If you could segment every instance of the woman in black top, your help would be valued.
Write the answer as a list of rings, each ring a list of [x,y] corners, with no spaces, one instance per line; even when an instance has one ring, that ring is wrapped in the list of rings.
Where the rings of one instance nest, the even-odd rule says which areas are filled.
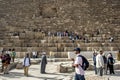
[[[114,69],[114,65],[115,61],[112,55],[112,53],[109,53],[108,56],[108,62],[107,63],[110,74],[115,74]]]

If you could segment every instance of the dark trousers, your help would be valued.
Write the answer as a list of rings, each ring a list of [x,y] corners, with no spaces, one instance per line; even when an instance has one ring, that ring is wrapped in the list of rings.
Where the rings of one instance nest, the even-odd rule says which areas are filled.
[[[99,76],[103,76],[103,68],[101,67],[99,68],[97,68],[97,73]]]
[[[4,70],[4,64],[2,62],[2,68],[1,72],[5,71]]]
[[[76,74],[75,75],[75,80],[85,80],[85,79],[84,75]]]
[[[95,64],[94,66],[95,74],[97,74],[97,69]]]
[[[113,65],[108,65],[109,70],[110,74],[116,74],[114,73],[114,69]]]
[[[16,57],[12,57],[12,61],[14,62],[15,58]]]
[[[45,73],[46,65],[47,64],[41,64],[41,69],[40,73]]]

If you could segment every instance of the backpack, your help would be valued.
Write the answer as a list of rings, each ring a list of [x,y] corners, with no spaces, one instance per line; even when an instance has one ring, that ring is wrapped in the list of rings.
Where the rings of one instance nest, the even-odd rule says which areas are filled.
[[[81,55],[77,56],[82,58],[82,63],[81,68],[82,66],[83,70],[87,70],[88,66],[89,68],[89,64],[88,60],[83,56]]]
[[[115,62],[115,60],[111,57],[109,58],[108,59],[108,63],[110,64],[114,64]]]

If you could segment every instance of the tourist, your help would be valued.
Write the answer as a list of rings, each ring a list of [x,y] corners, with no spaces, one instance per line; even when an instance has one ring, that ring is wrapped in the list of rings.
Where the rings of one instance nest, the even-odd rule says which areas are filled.
[[[11,50],[10,48],[7,52],[6,50],[6,54],[12,55],[11,54]]]
[[[74,37],[73,39],[72,37],[72,43],[76,42],[75,41]]]
[[[76,55],[77,55],[76,59],[74,61],[73,67],[75,67],[75,80],[85,80],[85,77],[84,77],[84,69],[81,67],[82,66],[82,62],[84,62],[82,61],[82,57],[79,57],[79,55],[82,55],[80,54],[81,51],[80,48],[76,48],[76,49],[74,49]],[[80,65],[81,65],[81,66]]]
[[[12,49],[11,56],[13,64],[16,56],[16,54],[15,49]]]
[[[47,61],[46,52],[43,52],[42,55],[41,64],[41,68],[40,72],[43,74],[47,73],[45,72]]]
[[[10,55],[8,54],[7,54],[3,57],[5,57],[4,68],[4,74],[9,74],[9,67],[11,59]]]
[[[114,40],[113,36],[112,38],[111,36],[109,39],[110,42],[113,42]]]
[[[103,76],[103,71],[104,65],[104,61],[102,56],[103,52],[101,49],[100,52],[96,57],[96,63],[97,73],[99,76]]]
[[[95,74],[97,74],[96,62],[96,59],[97,53],[98,52],[94,51],[93,56],[93,60],[94,66]]]
[[[34,50],[32,53],[34,60],[36,58],[37,54]]]
[[[0,56],[2,64],[2,71],[1,72],[5,71],[4,70],[4,66],[5,60],[5,56],[3,52],[4,51],[2,51]]]
[[[28,71],[31,64],[31,61],[28,53],[27,53],[23,61],[24,73],[25,76],[28,76]]]
[[[39,52],[37,50],[36,52],[36,58],[40,57],[39,56]]]
[[[111,74],[115,74],[114,69],[114,65],[115,61],[112,55],[112,53],[109,53],[108,56],[108,63],[107,63],[110,75]]]
[[[105,55],[105,53],[103,54],[104,66],[104,75],[107,75],[107,59]]]

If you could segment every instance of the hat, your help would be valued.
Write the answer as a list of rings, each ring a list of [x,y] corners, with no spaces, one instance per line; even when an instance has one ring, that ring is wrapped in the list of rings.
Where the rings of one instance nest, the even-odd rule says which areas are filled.
[[[74,51],[79,51],[80,53],[81,49],[79,48],[75,48]]]

